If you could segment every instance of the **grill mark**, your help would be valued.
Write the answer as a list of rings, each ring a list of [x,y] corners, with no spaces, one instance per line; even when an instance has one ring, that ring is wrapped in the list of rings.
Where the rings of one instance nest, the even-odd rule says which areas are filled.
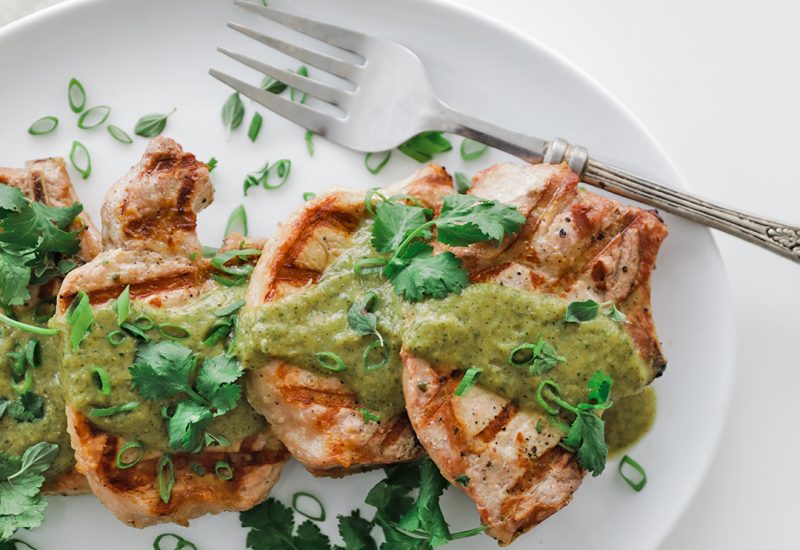
[[[355,398],[351,393],[338,392],[327,390],[322,390],[301,386],[280,385],[278,389],[282,397],[289,403],[316,404],[327,407],[350,408],[354,408],[356,403]]]
[[[182,215],[186,210],[186,208],[190,201],[192,195],[195,189],[195,180],[189,175],[185,175],[182,179],[177,201],[177,209]]]
[[[40,175],[37,171],[32,173],[34,201],[46,203],[46,197],[42,180]]]
[[[448,396],[454,389],[458,382],[457,381],[448,389],[448,377],[444,376],[438,380],[439,384],[436,389],[436,393],[428,400],[424,403],[421,411],[419,424],[423,426],[431,423],[436,416],[441,414],[442,409],[446,407],[449,409],[449,401]],[[426,392],[426,396],[431,394],[433,388],[429,385]],[[456,372],[457,380],[460,380],[460,373]]]
[[[501,431],[505,429],[505,428],[518,411],[518,407],[512,403],[510,403],[502,409],[483,430],[477,434],[476,438],[486,443],[493,441]]]
[[[203,280],[195,270],[191,272],[130,284],[130,293],[132,298],[141,298],[150,296],[154,294],[196,286]],[[116,298],[128,284],[120,284],[88,291],[91,305],[101,304]],[[77,293],[62,294],[62,303],[69,304]]]
[[[395,418],[393,423],[386,434],[380,446],[383,448],[387,448],[392,446],[400,440],[410,428],[410,423],[406,415],[404,414]]]

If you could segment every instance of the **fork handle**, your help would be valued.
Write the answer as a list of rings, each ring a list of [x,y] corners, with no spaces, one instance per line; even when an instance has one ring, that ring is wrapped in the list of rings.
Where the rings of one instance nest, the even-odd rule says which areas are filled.
[[[566,162],[572,170],[581,176],[582,181],[614,193],[658,208],[746,240],[800,263],[800,227],[765,218],[733,209],[685,192],[664,186],[631,173],[605,164],[590,158],[584,147],[569,144],[566,140],[558,138],[551,141],[546,141],[502,128],[454,110],[448,106],[443,105],[443,129],[478,141],[504,151],[531,163],[557,163]]]

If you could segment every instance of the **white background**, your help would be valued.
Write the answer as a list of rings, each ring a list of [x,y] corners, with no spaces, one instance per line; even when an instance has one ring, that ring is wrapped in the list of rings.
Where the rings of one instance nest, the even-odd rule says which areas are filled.
[[[656,0],[461,0],[461,3],[524,31],[579,66],[628,106],[663,145],[694,192],[765,215],[800,223],[800,176],[794,168],[795,150],[800,143],[795,127],[800,123],[800,69],[798,65],[800,6],[797,2]],[[800,487],[800,469],[794,464],[800,450],[795,404],[800,394],[800,321],[800,266],[752,246],[717,233],[733,292],[739,335],[737,373],[730,416],[713,465],[696,498],[661,549],[771,548],[795,548],[800,537],[796,492]],[[57,0],[0,0],[0,25]],[[708,323],[715,323],[714,311],[687,311],[685,315],[704,316]]]

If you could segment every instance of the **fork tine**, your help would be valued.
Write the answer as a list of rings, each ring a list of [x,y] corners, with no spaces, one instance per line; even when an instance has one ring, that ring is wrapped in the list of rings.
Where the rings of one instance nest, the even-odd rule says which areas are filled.
[[[323,70],[349,80],[353,81],[357,74],[359,67],[355,65],[318,52],[311,51],[257,31],[237,23],[229,22],[229,27],[264,44]]]
[[[362,53],[364,44],[370,39],[366,35],[329,24],[310,19],[244,0],[236,0],[235,3],[240,6],[302,33],[328,43],[358,54]]]
[[[246,83],[238,79],[214,69],[210,69],[209,74],[241,93],[280,115],[324,137],[329,127],[337,122],[335,118],[310,107],[287,99]]]
[[[218,51],[262,73],[272,77],[301,91],[319,99],[340,106],[347,101],[349,94],[342,90],[322,83],[316,80],[306,77],[301,76],[293,72],[278,68],[232,51],[225,48],[219,47]]]

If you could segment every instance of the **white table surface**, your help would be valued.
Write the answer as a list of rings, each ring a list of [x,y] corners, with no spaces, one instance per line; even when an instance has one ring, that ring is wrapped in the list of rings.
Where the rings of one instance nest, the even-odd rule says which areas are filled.
[[[800,3],[787,1],[729,0],[723,3],[710,0],[645,1],[637,0],[461,0],[461,3],[522,30],[578,65],[630,108],[668,152],[694,192],[765,215],[800,223],[800,175],[792,168],[800,138],[794,126],[800,123],[800,72],[798,68]],[[730,277],[739,334],[738,360],[731,412],[712,467],[694,500],[661,550],[706,549],[797,548],[800,531],[795,493],[800,487],[800,470],[793,461],[800,453],[795,405],[800,395],[800,363],[797,352],[800,339],[800,266],[727,236],[716,234]],[[0,26],[59,0],[0,0]],[[710,323],[715,323],[714,311],[690,311],[686,315],[705,315]]]

